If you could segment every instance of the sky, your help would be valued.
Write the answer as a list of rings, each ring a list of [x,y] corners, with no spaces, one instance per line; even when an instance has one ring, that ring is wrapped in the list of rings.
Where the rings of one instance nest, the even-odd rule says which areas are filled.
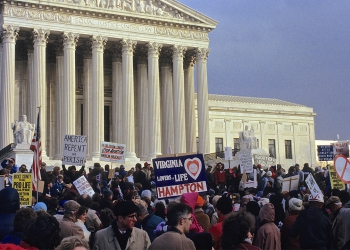
[[[265,0],[178,0],[182,3],[219,22],[216,28],[209,33],[210,45],[210,52],[208,62],[208,82],[210,94],[219,94],[280,99],[286,101],[312,107],[315,113],[315,136],[317,140],[336,140],[338,133],[341,140],[350,140],[350,117],[349,113],[350,95],[350,1],[344,0],[271,1]]]

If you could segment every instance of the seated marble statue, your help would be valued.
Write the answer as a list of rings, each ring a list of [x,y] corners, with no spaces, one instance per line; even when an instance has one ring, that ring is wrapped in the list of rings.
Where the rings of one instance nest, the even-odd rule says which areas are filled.
[[[244,131],[239,133],[240,148],[243,149],[256,149],[257,147],[257,138],[255,137],[254,130],[252,127],[249,131],[249,128],[247,124]]]
[[[29,123],[27,120],[27,116],[25,115],[22,116],[22,121],[18,122],[16,126],[16,134],[17,132],[16,136],[14,131],[15,140],[18,141],[15,143],[31,143],[32,137],[33,137],[34,125]],[[17,135],[17,139],[16,137]],[[15,132],[15,129],[14,130]]]

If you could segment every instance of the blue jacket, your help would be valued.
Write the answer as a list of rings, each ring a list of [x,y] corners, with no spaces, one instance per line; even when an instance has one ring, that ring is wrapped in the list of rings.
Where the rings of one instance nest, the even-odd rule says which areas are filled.
[[[146,231],[152,243],[156,236],[153,232],[156,228],[159,223],[164,222],[164,219],[158,216],[153,214],[150,214],[144,218],[142,222],[142,229]]]
[[[16,211],[20,208],[19,196],[18,191],[12,188],[5,188],[0,191],[0,224],[0,240],[2,240],[4,236],[5,236],[14,230],[14,219]]]

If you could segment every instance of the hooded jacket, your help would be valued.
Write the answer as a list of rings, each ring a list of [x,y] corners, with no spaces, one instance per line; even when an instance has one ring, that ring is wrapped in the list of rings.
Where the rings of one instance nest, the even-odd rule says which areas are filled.
[[[19,195],[17,191],[13,188],[5,188],[0,191],[0,224],[0,240],[2,240],[4,236],[5,236],[14,230],[14,219],[16,211],[20,209]]]
[[[259,213],[260,223],[260,227],[257,232],[254,239],[253,244],[254,245],[264,250],[268,250],[273,249],[277,250],[281,249],[280,231],[279,231],[278,227],[274,224],[275,214],[275,209],[272,203],[266,203],[261,209]]]
[[[299,240],[300,248],[304,249],[325,247],[330,248],[330,244],[332,239],[332,226],[331,222],[328,217],[324,214],[320,208],[314,206],[310,206],[307,210],[301,211],[294,224],[290,227],[289,231],[290,237],[295,237],[299,236]]]
[[[192,208],[192,211],[193,212],[197,201],[198,195],[198,193],[186,193],[182,195],[181,199],[184,204],[186,204]],[[204,232],[203,228],[201,226],[198,222],[195,215],[192,213],[191,214],[191,215],[193,219],[192,223],[190,227],[190,230],[192,230],[197,233]]]

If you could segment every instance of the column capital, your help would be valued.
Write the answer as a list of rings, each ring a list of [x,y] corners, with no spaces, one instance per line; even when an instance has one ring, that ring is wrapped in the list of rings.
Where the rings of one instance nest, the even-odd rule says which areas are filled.
[[[45,30],[40,28],[38,29],[34,28],[32,32],[33,41],[35,45],[42,45],[46,46],[50,32],[49,30]]]
[[[80,48],[82,52],[83,56],[83,59],[92,59],[92,53],[91,42],[89,41],[87,41],[81,45]]]
[[[173,52],[173,58],[177,57],[180,58],[184,58],[185,53],[187,49],[188,48],[181,45],[174,45],[172,46],[171,47],[171,48]]]
[[[63,40],[61,39],[59,39],[55,41],[54,42],[53,44],[56,55],[57,56],[63,56]]]
[[[110,49],[109,49],[111,57],[112,57],[112,62],[120,62],[122,61],[121,57],[122,59],[122,44],[120,43],[114,43]]]
[[[91,47],[92,45],[92,49],[94,49],[98,50],[103,51],[107,42],[107,37],[104,37],[100,35],[97,36],[93,35],[90,37],[91,43],[92,41]]]
[[[148,59],[147,55],[148,51],[147,46],[143,45],[136,45],[134,56],[136,58],[137,62],[137,64],[147,64],[147,59]]]
[[[197,55],[195,50],[189,50],[191,51],[187,51],[185,57],[184,64],[184,68],[186,69],[190,67],[193,67],[195,63],[196,59],[196,55]]]
[[[195,50],[197,55],[196,54],[197,60],[207,60],[210,52],[210,49],[208,48],[198,48]]]
[[[79,34],[74,33],[70,32],[64,32],[63,31],[62,36],[64,47],[75,49],[79,38]]]
[[[19,27],[11,25],[3,25],[2,28],[2,42],[9,43],[15,43],[18,37]]]
[[[33,41],[31,38],[26,38],[25,41],[25,45],[27,49],[28,54],[29,53],[33,53],[34,52]]]
[[[130,39],[123,39],[121,40],[122,48],[122,52],[127,52],[133,54],[136,46],[137,42]]]
[[[168,48],[162,50],[159,57],[160,65],[162,67],[166,66],[171,67],[172,65],[172,49]]]
[[[159,57],[161,50],[163,46],[163,45],[156,42],[150,42],[145,45],[148,47],[148,54],[149,56],[152,55]]]

